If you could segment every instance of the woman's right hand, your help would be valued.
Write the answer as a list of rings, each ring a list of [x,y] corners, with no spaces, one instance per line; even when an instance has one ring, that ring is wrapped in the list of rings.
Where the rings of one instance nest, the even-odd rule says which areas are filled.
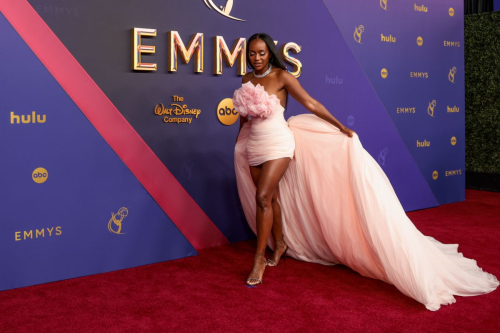
[[[353,134],[356,132],[344,126],[340,128],[340,131],[345,134],[349,137],[353,137]]]

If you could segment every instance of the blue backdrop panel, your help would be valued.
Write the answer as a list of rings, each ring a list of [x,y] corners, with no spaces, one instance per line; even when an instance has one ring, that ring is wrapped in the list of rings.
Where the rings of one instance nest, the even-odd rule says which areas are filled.
[[[457,0],[429,1],[416,3],[408,0],[382,2],[374,1],[368,2],[360,0],[347,1],[324,0],[326,5],[334,18],[351,49],[357,58],[417,164],[440,204],[465,200],[465,113],[463,1]],[[355,28],[362,25],[364,29],[360,41],[354,38]],[[448,79],[449,71],[456,67],[453,83]],[[388,69],[388,77],[384,79],[381,75],[382,68]],[[432,111],[427,110],[433,100],[436,105]],[[438,175],[437,179],[432,178],[435,170]],[[412,109],[415,111],[405,112],[400,109]],[[407,176],[412,177],[414,173],[407,171]],[[420,36],[421,44],[416,42]],[[456,144],[452,144],[454,136]]]
[[[0,186],[1,217],[0,230],[0,290],[120,269],[193,255],[197,253],[88,121],[6,20],[0,14],[1,76],[0,108],[1,112],[0,133],[0,149],[2,156]],[[118,221],[121,217],[115,214],[124,206],[129,214],[122,219],[121,235],[107,230],[113,212]],[[44,183],[35,183],[32,172],[40,166],[47,171],[48,177]],[[34,111],[37,116],[34,123],[23,123]],[[111,223],[112,230],[118,231],[116,224]]]

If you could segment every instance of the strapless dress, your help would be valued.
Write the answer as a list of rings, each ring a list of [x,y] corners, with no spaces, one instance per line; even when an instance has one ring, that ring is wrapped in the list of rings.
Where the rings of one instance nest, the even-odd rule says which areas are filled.
[[[431,237],[423,235],[408,218],[389,180],[379,165],[363,147],[356,133],[351,139],[329,123],[311,114],[295,116],[285,122],[282,108],[277,97],[266,92],[262,86],[247,82],[233,94],[233,104],[241,115],[253,117],[242,128],[237,140],[234,157],[237,186],[244,213],[251,229],[256,233],[256,189],[251,177],[249,165],[257,165],[267,160],[283,157],[294,157],[279,184],[278,201],[281,205],[284,238],[289,247],[288,254],[299,260],[329,265],[342,263],[364,276],[381,280],[394,285],[404,294],[423,304],[430,310],[438,310],[442,304],[455,303],[454,295],[469,296],[484,294],[495,290],[499,283],[496,277],[482,270],[473,259],[468,259],[458,252],[458,244],[444,244]],[[273,242],[269,238],[268,244],[273,249]]]

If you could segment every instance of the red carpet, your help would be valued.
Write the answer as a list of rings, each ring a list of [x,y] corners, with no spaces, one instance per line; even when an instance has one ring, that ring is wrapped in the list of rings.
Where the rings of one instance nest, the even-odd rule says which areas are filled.
[[[471,297],[458,297],[455,304],[442,307],[438,312],[430,312],[421,304],[401,294],[395,287],[379,281],[363,277],[344,266],[329,267],[289,260],[275,268],[267,267],[263,285],[252,288],[245,287],[244,281],[252,265],[254,240],[202,250],[199,256],[125,270],[8,291],[0,292],[0,332],[58,332],[62,331],[95,332],[308,332],[354,332],[358,331],[381,332],[435,332],[439,331],[468,332],[492,332],[500,330],[500,289],[486,295]],[[410,213],[409,217],[423,233],[446,243],[459,243],[464,256],[476,259],[484,270],[500,277],[500,193],[467,190],[467,201]]]

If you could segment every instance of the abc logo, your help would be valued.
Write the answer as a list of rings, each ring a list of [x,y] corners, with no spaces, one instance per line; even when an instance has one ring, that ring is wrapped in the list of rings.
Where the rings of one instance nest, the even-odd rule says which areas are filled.
[[[450,141],[453,146],[456,145],[457,141],[456,137],[453,136]]]
[[[32,177],[33,181],[40,184],[45,182],[46,181],[48,177],[48,173],[46,169],[40,167],[40,168],[35,169],[32,174]]]
[[[383,68],[381,71],[381,77],[385,79],[386,78],[388,77],[388,73],[387,69]]]
[[[423,38],[419,36],[417,39],[417,41],[416,41],[418,46],[422,46],[423,44]]]
[[[230,98],[226,98],[220,102],[217,108],[217,114],[219,121],[223,124],[228,126],[233,124],[238,120],[239,114],[236,110],[233,105],[232,99]]]
[[[449,14],[452,18],[453,17],[455,13],[454,8],[449,8]]]
[[[432,177],[435,181],[438,177],[438,173],[439,172],[435,171],[432,173]]]

